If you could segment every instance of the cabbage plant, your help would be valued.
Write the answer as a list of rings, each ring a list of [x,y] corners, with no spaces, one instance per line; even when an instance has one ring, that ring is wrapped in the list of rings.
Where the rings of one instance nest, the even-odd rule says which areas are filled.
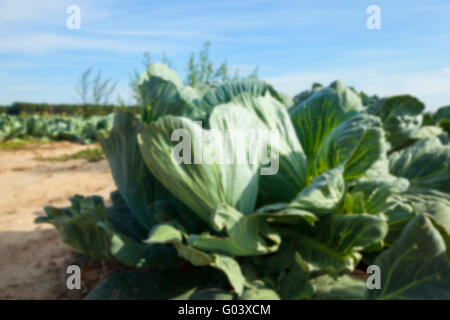
[[[37,223],[50,222],[59,230],[64,241],[79,251],[94,258],[122,264],[132,268],[112,275],[90,293],[89,299],[450,299],[450,223],[449,172],[450,150],[442,130],[424,130],[420,135],[423,104],[413,97],[403,96],[374,100],[371,105],[364,105],[358,93],[337,81],[326,87],[318,86],[291,99],[264,82],[256,80],[229,81],[202,91],[183,85],[176,72],[161,64],[154,64],[141,79],[142,114],[140,119],[129,113],[120,112],[115,115],[113,128],[107,138],[99,137],[118,190],[111,195],[112,205],[106,206],[101,198],[74,196],[70,208],[45,207],[47,215],[37,219]],[[230,129],[274,130],[280,134],[278,143],[269,142],[268,151],[280,155],[277,174],[261,175],[262,163],[175,163],[172,152],[178,141],[172,141],[172,133],[179,128],[191,133],[192,157],[201,156],[203,140],[196,138],[195,131],[207,134],[213,131],[223,133]],[[379,288],[369,289],[366,282],[354,276],[356,268],[363,271],[369,266],[378,266],[381,273]],[[218,145],[224,150],[237,150],[236,141],[229,145]],[[248,144],[244,151],[247,157],[255,146]]]
[[[92,116],[89,118],[77,117],[79,116],[65,117],[57,116],[47,117],[35,116],[37,115],[22,117],[0,114],[0,142],[15,138],[25,138],[29,137],[40,138],[44,138],[52,140],[61,140],[74,141],[86,144],[95,142],[97,135],[103,136],[108,134],[112,127],[113,119],[113,115],[105,116]]]

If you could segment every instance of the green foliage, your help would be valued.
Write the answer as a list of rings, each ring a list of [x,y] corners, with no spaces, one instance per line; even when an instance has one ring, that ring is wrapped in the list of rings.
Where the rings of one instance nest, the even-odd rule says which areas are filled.
[[[37,103],[15,102],[9,107],[5,108],[6,110],[4,113],[11,115],[22,115],[20,116],[33,115],[47,116],[51,115],[72,116],[77,116],[90,117],[95,115],[104,116],[117,111],[122,110],[138,114],[140,110],[140,107],[133,106],[127,107],[122,107],[111,105],[94,105],[88,104],[84,105],[78,104],[55,104]]]
[[[444,119],[440,121],[440,125],[444,131],[448,134],[450,134],[450,119]]]
[[[115,115],[114,123],[114,127],[108,138],[100,138],[100,142],[108,160],[114,178],[117,186],[125,202],[130,209],[135,218],[148,230],[160,219],[164,220],[164,214],[169,211],[169,217],[179,214],[180,215],[188,213],[188,209],[167,190],[163,186],[148,169],[141,154],[137,140],[137,136],[144,128],[141,122],[135,117],[128,113],[119,113]],[[190,218],[187,227],[195,227],[198,222],[195,218]]]
[[[422,125],[423,118],[422,113],[425,108],[424,104],[416,98],[408,95],[397,96],[379,100],[368,108],[369,113],[379,116],[383,124],[385,130],[387,134],[387,138],[394,148],[406,143],[412,133]]]
[[[390,163],[390,172],[397,176],[404,177],[408,179],[412,187],[428,188],[450,193],[450,146],[444,146],[438,138],[434,137],[420,140],[411,146],[405,149],[392,154],[389,159]]]
[[[107,211],[105,206],[101,197],[95,196],[87,198],[77,195],[71,198],[71,207],[62,209],[51,207],[45,207],[46,217],[40,217],[36,219],[37,224],[46,222],[54,225],[63,237],[63,241],[72,246],[79,251],[91,257],[113,262],[117,261],[110,251],[112,239],[114,235],[106,226],[107,222]]]
[[[217,277],[217,275],[205,268],[200,268],[192,270],[166,270],[162,271],[158,270],[152,270],[148,272],[122,272],[111,276],[91,292],[89,294],[86,299],[91,300],[101,299],[102,300],[126,300],[143,299],[164,300],[171,299],[175,300],[184,299],[188,299],[193,296],[196,290],[204,288],[206,283],[211,282],[211,277]]]
[[[89,162],[97,162],[103,159],[104,159],[103,150],[99,148],[84,150],[71,154],[65,154],[60,156],[52,157],[37,157],[33,159],[40,161],[59,162],[63,162],[71,160],[85,159]]]
[[[433,118],[437,121],[445,119],[450,119],[450,106],[446,106],[438,109],[434,115]]]
[[[100,140],[111,168],[119,192],[112,194],[113,205],[107,209],[98,199],[86,198],[86,205],[73,204],[71,209],[51,209],[39,222],[53,222],[65,241],[80,251],[100,259],[111,259],[135,269],[110,276],[88,296],[92,299],[418,299],[448,299],[449,285],[450,230],[449,149],[445,133],[434,126],[421,126],[423,106],[415,97],[402,96],[379,99],[374,97],[370,107],[356,91],[337,80],[327,87],[316,85],[308,92],[290,99],[275,91],[270,85],[256,79],[234,80],[200,89],[182,83],[175,72],[167,66],[158,63],[150,65],[138,86],[143,103],[141,120],[129,113],[116,113],[110,137]],[[210,161],[192,164],[174,162],[173,152],[180,142],[171,140],[176,128],[190,133],[191,159],[201,156],[220,161],[220,150],[238,150],[237,141],[203,140],[194,132],[225,134],[228,129],[250,129],[277,130],[280,142],[268,141],[268,150],[260,149],[258,144],[244,144],[241,156],[256,150],[256,161],[243,163]],[[381,267],[381,290],[368,290],[364,282],[351,276],[362,260],[373,262]],[[214,79],[206,45],[197,68],[193,65],[192,81],[210,81]],[[261,175],[269,149],[279,155],[279,170],[272,175]],[[219,146],[213,152],[207,146]]]
[[[48,140],[44,138],[39,138],[27,137],[25,138],[14,138],[9,140],[1,141],[0,142],[0,150],[17,150],[26,149],[34,146],[40,144],[49,142],[48,141]]]
[[[450,263],[449,258],[446,253],[447,249],[443,237],[440,233],[433,225],[432,221],[422,215],[415,218],[407,225],[399,239],[392,248],[382,253],[375,262],[386,274],[381,281],[381,290],[373,290],[368,292],[371,299],[450,299]]]
[[[85,197],[77,195],[70,198],[71,206],[67,208],[44,207],[46,216],[36,218],[35,223],[52,223],[60,233],[64,242],[70,245],[80,252],[94,258],[112,262],[121,263],[125,265],[134,267],[165,266],[176,266],[179,262],[174,249],[168,246],[162,245],[148,246],[142,242],[145,232],[133,216],[129,209],[117,203],[117,194],[113,197],[116,201],[111,207],[106,208],[101,197],[97,196]]]
[[[438,125],[448,134],[450,134],[450,106],[447,106],[439,108],[433,116],[433,118]]]
[[[87,144],[97,141],[97,136],[103,136],[108,134],[112,126],[112,116],[93,116],[88,118],[76,117],[63,117],[59,116],[49,117],[30,116],[22,117],[0,114],[0,142],[18,138],[22,139],[26,139],[30,137],[35,138],[51,140],[61,140],[74,141]]]
[[[117,82],[111,84],[111,79],[102,80],[102,71],[98,71],[98,72],[94,79],[90,79],[92,68],[88,68],[87,70],[83,72],[80,78],[76,87],[76,90],[83,105],[90,103],[97,105],[104,105],[108,104],[110,98],[117,86]]]
[[[238,69],[231,73],[227,60],[223,61],[218,67],[215,67],[210,56],[210,49],[211,43],[208,41],[203,44],[202,49],[196,54],[192,52],[186,64],[186,77],[183,83],[187,86],[197,89],[200,95],[205,92],[210,88],[231,80],[239,80],[258,79],[258,68],[256,67],[251,73],[246,76],[240,76]],[[130,85],[133,99],[138,105],[147,107],[148,101],[142,98],[142,90],[140,89],[142,81],[142,77],[146,74],[147,79],[151,77],[152,73],[152,60],[150,55],[147,51],[144,55],[143,65],[145,70],[143,74],[136,71],[130,76]],[[170,68],[175,68],[172,62],[164,51],[160,62]]]
[[[429,125],[434,125],[435,123],[435,121],[432,113],[428,112],[427,112],[423,114],[423,124],[424,126]]]
[[[210,49],[211,43],[208,41],[203,44],[203,48],[198,54],[197,61],[194,53],[191,53],[187,65],[187,73],[185,81],[184,81],[186,85],[199,88],[204,90],[209,87],[214,86],[227,81],[240,79],[239,70],[235,70],[233,76],[230,72],[226,59],[219,67],[215,68],[210,56]],[[252,72],[244,79],[258,79],[258,67]]]

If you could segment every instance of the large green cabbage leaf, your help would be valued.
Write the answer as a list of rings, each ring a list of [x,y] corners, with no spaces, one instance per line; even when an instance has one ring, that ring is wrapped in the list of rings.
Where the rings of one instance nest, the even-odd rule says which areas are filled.
[[[219,105],[227,103],[233,100],[233,98],[243,93],[247,93],[254,97],[264,96],[269,94],[281,103],[285,102],[276,90],[270,85],[260,80],[252,79],[248,79],[244,80],[240,80],[228,81],[216,87],[210,89],[204,94],[198,106],[202,109],[210,110]]]
[[[450,230],[450,195],[436,190],[425,188],[414,188],[401,193],[393,195],[391,203],[393,206],[386,212],[389,222],[389,232],[386,241],[391,244],[395,242],[399,237],[404,228],[410,220],[421,214],[429,214],[448,230]]]
[[[411,220],[403,232],[399,240],[394,244],[392,248],[382,253],[376,260],[374,264],[379,266],[382,273],[381,280],[381,289],[377,290],[369,290],[368,294],[370,299],[450,299],[450,262],[446,254],[446,245],[441,235],[430,220],[422,214]]]
[[[156,245],[150,246],[143,243],[145,233],[138,228],[133,229],[130,237],[130,227],[139,225],[130,211],[126,211],[114,206],[107,209],[101,197],[96,196],[84,197],[78,195],[71,198],[71,207],[62,209],[51,207],[45,207],[46,216],[38,217],[35,223],[52,223],[59,232],[64,242],[70,245],[80,252],[93,258],[117,263],[119,262],[125,265],[135,267],[163,266],[164,267],[176,265],[180,263],[175,250],[171,246],[163,245]]]
[[[248,91],[234,97],[230,103],[241,106],[250,112],[253,117],[257,119],[258,127],[265,130],[269,134],[277,132],[278,141],[273,142],[271,136],[268,142],[271,153],[277,153],[278,169],[276,174],[261,175],[259,185],[258,206],[276,201],[288,201],[294,197],[306,184],[307,163],[305,155],[301,146],[296,136],[295,130],[288,113],[283,105],[270,95],[266,93],[266,95],[254,97]],[[210,122],[214,121],[217,122],[218,117],[211,117]],[[250,151],[253,146],[249,145]]]
[[[342,215],[340,214],[331,214],[320,219],[314,226],[304,225],[301,232],[288,231],[293,240],[293,247],[295,251],[299,253],[304,261],[309,264],[313,270],[330,269],[337,273],[353,270],[361,258],[360,251],[365,248],[384,239],[387,233],[388,227],[384,217],[375,215],[361,214]]]
[[[199,120],[205,118],[207,109],[199,108],[195,102],[198,98],[197,94],[189,87],[185,87],[180,80],[176,72],[164,64],[156,63],[151,65],[145,73],[141,77],[139,85],[139,90],[141,95],[142,109],[141,118],[143,122],[155,121],[165,115],[176,115],[190,117],[188,118]]]
[[[383,126],[387,134],[387,140],[391,143],[392,148],[396,148],[407,142],[411,134],[421,126],[423,118],[421,113],[425,108],[424,104],[418,99],[408,95],[401,95],[379,100],[368,108],[368,112],[378,116],[383,123]]]
[[[406,178],[410,181],[411,187],[429,188],[448,193],[450,192],[450,146],[444,146],[437,137],[421,140],[409,147],[400,151],[393,153],[389,158],[390,170],[393,175]]]
[[[217,143],[214,139],[204,142],[202,137],[208,134],[200,125],[186,118],[168,116],[150,124],[139,136],[139,142],[144,160],[152,173],[162,184],[206,222],[209,222],[209,217],[212,211],[221,203],[229,204],[245,214],[251,213],[254,209],[256,199],[259,173],[257,165],[249,163],[239,164],[220,164],[215,161],[208,161],[211,163],[194,164],[196,157],[205,160],[205,154],[208,159],[214,159],[217,155],[216,149]],[[237,128],[241,129],[257,127],[256,119],[245,109],[237,105],[226,105],[215,108],[210,119],[211,127],[223,133],[227,129]],[[192,146],[189,158],[191,164],[186,163],[176,164],[172,155],[175,144],[171,139],[172,133],[178,129],[183,129],[185,133],[189,133],[189,137],[183,137],[183,140],[190,139],[190,141],[181,141]],[[225,155],[234,154],[238,147],[238,139],[231,139],[229,144],[222,140],[223,145],[219,145],[221,150],[225,151]],[[248,153],[243,156],[248,157]]]
[[[106,227],[107,219],[107,211],[105,206],[101,197],[95,196],[85,198],[78,195],[70,198],[71,203],[71,207],[62,209],[51,207],[45,207],[46,216],[38,217],[36,223],[52,223],[61,235],[63,241],[76,249],[80,252],[93,258],[116,262],[118,260],[111,254],[111,244],[114,233]]]

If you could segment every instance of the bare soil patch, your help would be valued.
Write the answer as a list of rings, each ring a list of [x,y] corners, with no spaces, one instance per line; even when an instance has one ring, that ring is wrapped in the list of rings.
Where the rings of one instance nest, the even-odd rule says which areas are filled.
[[[64,162],[47,162],[33,160],[37,157],[55,157],[94,147],[65,142],[54,142],[35,146],[22,150],[0,150],[0,299],[76,299],[81,297],[100,280],[104,267],[98,262],[93,261],[75,253],[72,248],[63,243],[57,231],[50,225],[37,225],[33,222],[36,217],[44,214],[43,207],[47,205],[58,206],[66,206],[70,204],[68,198],[76,194],[87,195],[97,194],[107,199],[115,187],[106,159],[92,164],[85,160],[71,160]],[[83,265],[82,271],[83,291],[68,291],[66,285],[66,266],[79,263]]]

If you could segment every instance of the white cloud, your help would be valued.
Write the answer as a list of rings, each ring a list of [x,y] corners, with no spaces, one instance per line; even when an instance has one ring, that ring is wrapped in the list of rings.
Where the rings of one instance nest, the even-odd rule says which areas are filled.
[[[28,21],[34,19],[39,19],[44,13],[48,13],[50,11],[54,11],[60,1],[56,0],[43,0],[39,1],[27,0],[16,0],[14,1],[4,1],[0,2],[0,21],[5,22]]]
[[[229,71],[232,75],[233,74],[236,72],[238,72],[241,76],[252,73],[254,71],[255,71],[256,66],[245,65],[239,64],[241,65],[235,64],[229,66]]]
[[[403,50],[385,49],[376,48],[372,48],[370,49],[365,49],[349,50],[348,53],[352,55],[365,56],[378,56],[385,55],[389,56],[398,55],[403,55],[408,52]]]
[[[180,38],[206,38],[210,39],[215,37],[214,35],[202,32],[189,31],[183,30],[168,30],[148,29],[134,30],[103,30],[95,31],[96,34],[104,35],[117,36],[122,37],[120,36],[130,37],[128,36],[143,37],[156,37],[160,36]]]
[[[99,37],[95,37],[67,36],[49,33],[25,33],[11,37],[4,37],[0,43],[0,52],[7,53],[43,54],[53,50],[101,50],[119,52],[140,53],[144,51],[159,53],[165,50],[176,50],[177,46],[163,42],[143,40],[117,39],[111,39]]]
[[[81,6],[82,22],[96,21],[108,18],[112,13],[110,4],[116,1],[111,0],[79,0],[75,1],[71,0],[2,0],[0,3],[0,27],[7,28],[20,26],[29,27],[36,23],[41,27],[51,25],[60,25],[68,16],[66,12],[67,7],[74,4]]]
[[[29,67],[33,65],[34,64],[29,63],[19,62],[15,62],[11,63],[0,63],[0,70],[7,70],[24,69]]]

